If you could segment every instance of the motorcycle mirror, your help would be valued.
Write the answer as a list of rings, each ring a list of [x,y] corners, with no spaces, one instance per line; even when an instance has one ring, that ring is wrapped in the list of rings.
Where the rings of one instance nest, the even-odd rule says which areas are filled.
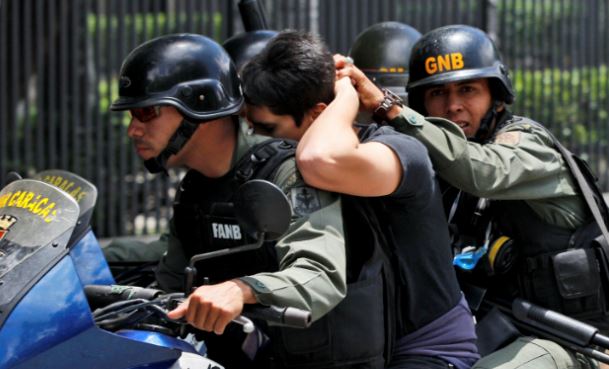
[[[262,246],[265,241],[278,239],[286,232],[289,226],[291,217],[291,206],[286,196],[281,189],[272,183],[264,180],[250,180],[239,187],[234,198],[234,204],[235,214],[239,223],[243,230],[256,238],[257,242],[236,247],[221,249],[192,256],[188,265],[185,269],[185,279],[184,289],[187,296],[191,293],[197,271],[193,264],[200,261],[212,258],[256,249]]]
[[[55,169],[50,169],[36,173],[32,178],[52,185],[64,191],[76,200],[80,208],[80,214],[77,226],[73,233],[73,236],[69,246],[70,247],[74,246],[76,241],[80,239],[88,230],[96,202],[98,193],[96,186],[87,180],[74,173],[65,170]]]
[[[18,180],[22,179],[22,176],[18,173],[14,171],[11,171],[7,173],[5,183],[4,181],[4,186],[5,186],[17,180]]]
[[[240,224],[247,233],[251,235],[257,235],[264,234],[265,240],[275,240],[282,236],[287,230],[290,224],[291,210],[290,204],[286,196],[280,188],[267,180],[249,180],[241,186],[236,194],[234,203],[236,216]]]

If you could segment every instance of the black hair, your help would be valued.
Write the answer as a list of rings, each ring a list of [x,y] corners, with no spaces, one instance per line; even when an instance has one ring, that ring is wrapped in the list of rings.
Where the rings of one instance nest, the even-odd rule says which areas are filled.
[[[269,44],[244,67],[241,75],[245,98],[247,103],[257,106],[267,106],[275,115],[291,115],[298,127],[301,123],[306,112],[320,102],[328,104],[334,99],[335,66],[332,55],[319,36],[306,32],[289,30],[280,32]]]

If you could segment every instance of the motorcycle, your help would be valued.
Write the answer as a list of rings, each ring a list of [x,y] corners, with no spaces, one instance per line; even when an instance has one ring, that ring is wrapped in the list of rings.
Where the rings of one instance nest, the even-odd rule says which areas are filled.
[[[167,318],[166,313],[177,306],[193,288],[196,261],[260,247],[266,239],[279,238],[289,223],[289,216],[277,216],[290,211],[289,204],[281,191],[265,181],[250,181],[242,188],[235,201],[239,222],[248,233],[258,233],[257,243],[193,256],[186,272],[185,293],[168,294],[157,289],[116,285],[89,222],[97,197],[96,187],[73,173],[54,169],[39,173],[32,179],[14,181],[0,191],[0,368],[144,368],[174,369],[194,367],[222,369],[222,365],[206,357],[204,342],[198,341],[185,323]],[[505,316],[521,331],[554,341],[565,347],[601,362],[609,363],[609,357],[598,348],[609,349],[609,338],[600,334],[596,328],[522,300],[515,300],[511,309],[502,304],[496,304],[494,314]],[[245,332],[252,332],[256,329],[250,317],[294,327],[307,327],[310,323],[310,314],[289,308],[248,306],[235,322],[242,325]],[[502,331],[501,320],[494,319],[491,324]],[[495,348],[483,351],[489,355]]]
[[[0,368],[145,368],[172,369],[197,367],[212,369],[223,369],[222,365],[206,357],[204,342],[197,341],[186,322],[170,320],[166,314],[184,299],[187,293],[167,293],[155,289],[112,285],[114,280],[89,224],[97,193],[95,187],[83,179],[69,172],[52,170],[40,173],[33,179],[22,179],[11,182],[0,191]],[[234,206],[245,228],[257,234],[257,243],[195,256],[191,262],[187,291],[191,290],[195,261],[260,247],[264,241],[279,237],[289,225],[289,204],[282,191],[266,181],[253,181],[244,185]],[[256,306],[247,306],[242,316],[235,320],[247,333],[255,330],[251,317],[293,327],[307,327],[311,321],[310,313],[298,309]],[[272,202],[284,204],[265,212],[260,204]]]

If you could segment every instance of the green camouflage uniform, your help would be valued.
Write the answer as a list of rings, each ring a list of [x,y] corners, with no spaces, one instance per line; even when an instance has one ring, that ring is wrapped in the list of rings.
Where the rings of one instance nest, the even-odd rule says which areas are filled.
[[[496,133],[494,142],[483,144],[468,141],[460,128],[452,122],[441,118],[425,117],[406,106],[400,115],[390,122],[397,130],[420,140],[428,149],[430,157],[439,176],[455,187],[475,196],[498,200],[525,200],[540,218],[550,224],[574,230],[588,219],[589,213],[581,196],[576,192],[574,181],[560,153],[553,147],[552,140],[544,129],[528,124],[509,124]]]
[[[502,125],[503,121],[497,122],[499,128],[491,142],[484,144],[468,141],[460,127],[449,120],[432,117],[426,117],[405,106],[400,114],[389,123],[399,131],[418,139],[426,146],[435,169],[440,177],[455,187],[474,196],[497,200],[524,200],[542,220],[552,225],[574,230],[589,220],[590,214],[581,196],[576,190],[576,184],[560,153],[554,148],[552,139],[544,129],[525,122]],[[481,359],[473,368],[478,369],[563,369],[590,368],[594,366],[589,360],[576,356],[551,341],[526,337],[521,337],[506,347]],[[503,114],[504,118],[511,114]]]
[[[314,320],[321,317],[339,302],[346,295],[346,260],[340,200],[338,195],[319,190],[306,186],[296,167],[293,157],[281,165],[272,181],[284,191],[291,202],[294,214],[288,232],[277,243],[276,248],[280,272],[262,273],[242,278],[253,290],[258,303],[282,306],[292,306],[311,311]],[[167,250],[162,257],[156,271],[156,279],[162,289],[169,291],[181,291],[183,287],[184,269],[188,263],[181,244],[175,235],[175,226],[171,220],[169,233],[150,245],[134,240],[117,240],[103,249],[108,259],[114,261],[143,261],[156,260]],[[233,166],[249,148],[268,139],[268,137],[246,134],[246,125],[242,124],[238,133],[237,144],[232,162]],[[304,187],[313,195],[313,207],[308,210],[295,203],[298,190]]]
[[[530,337],[519,337],[515,341],[504,348],[482,358],[471,369],[542,369],[546,368],[559,369],[596,369],[597,365],[586,358],[578,354],[574,355],[567,351],[557,344],[551,341]]]

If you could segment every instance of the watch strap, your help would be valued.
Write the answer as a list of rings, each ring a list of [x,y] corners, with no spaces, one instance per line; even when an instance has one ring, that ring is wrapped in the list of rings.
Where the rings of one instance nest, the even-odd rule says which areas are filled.
[[[384,97],[379,106],[375,109],[373,113],[372,118],[376,123],[381,124],[387,122],[387,114],[391,109],[394,105],[403,106],[403,102],[399,96],[390,90],[385,88],[380,88],[383,93]]]

